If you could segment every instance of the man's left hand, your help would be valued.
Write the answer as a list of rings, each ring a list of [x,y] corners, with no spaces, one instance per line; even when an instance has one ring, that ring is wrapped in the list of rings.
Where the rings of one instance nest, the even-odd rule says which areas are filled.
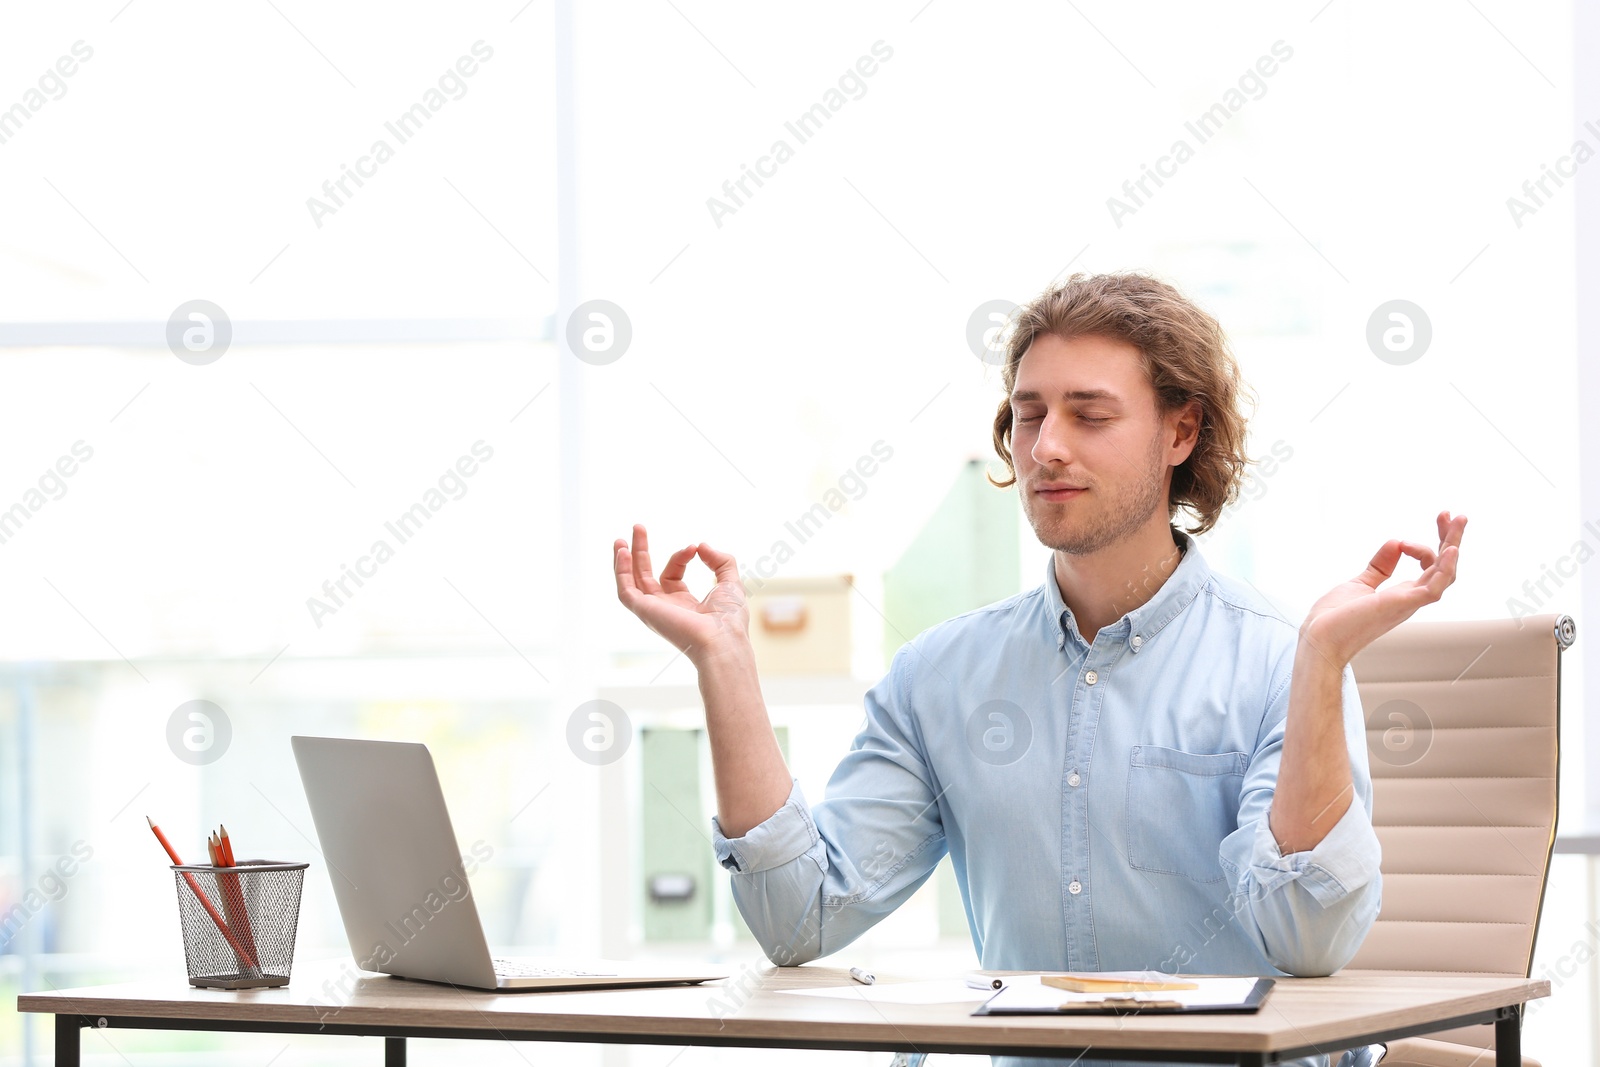
[[[1437,553],[1422,543],[1390,539],[1376,552],[1362,574],[1333,588],[1313,605],[1299,631],[1315,651],[1342,668],[1363,648],[1410,617],[1423,606],[1437,601],[1455,578],[1461,539],[1468,517],[1443,511],[1436,517],[1440,539]],[[1380,585],[1391,577],[1402,554],[1416,558],[1424,569],[1416,579],[1380,589]]]

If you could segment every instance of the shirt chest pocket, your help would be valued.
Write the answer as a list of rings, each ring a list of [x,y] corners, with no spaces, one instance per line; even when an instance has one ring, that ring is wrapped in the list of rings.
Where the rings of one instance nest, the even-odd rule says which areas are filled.
[[[1127,855],[1130,866],[1141,871],[1183,876],[1202,883],[1221,881],[1224,875],[1217,857],[1222,840],[1237,827],[1238,805],[1249,754],[1242,752],[1204,754],[1147,745],[1132,748],[1127,789]]]

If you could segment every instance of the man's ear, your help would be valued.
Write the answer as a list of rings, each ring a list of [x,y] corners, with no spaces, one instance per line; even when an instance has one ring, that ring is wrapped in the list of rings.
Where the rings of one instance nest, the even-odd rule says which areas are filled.
[[[1198,442],[1198,436],[1203,418],[1203,408],[1199,399],[1192,399],[1183,407],[1168,415],[1167,423],[1170,433],[1169,441],[1178,454],[1174,458],[1173,466],[1180,465],[1189,458]]]

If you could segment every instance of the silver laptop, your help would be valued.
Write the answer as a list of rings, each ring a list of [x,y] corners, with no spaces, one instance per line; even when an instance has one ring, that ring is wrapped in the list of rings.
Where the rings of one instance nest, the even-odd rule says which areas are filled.
[[[352,952],[359,967],[395,976],[489,990],[520,991],[690,984],[728,977],[729,969],[700,965],[679,967],[600,960],[571,961],[539,957],[494,958],[484,935],[431,755],[424,744],[297,736],[290,739]]]

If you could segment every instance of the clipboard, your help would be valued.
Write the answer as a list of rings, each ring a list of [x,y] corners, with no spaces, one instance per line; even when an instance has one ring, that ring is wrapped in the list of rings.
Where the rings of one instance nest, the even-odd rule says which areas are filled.
[[[1206,977],[1184,976],[1200,984],[1197,990],[1159,991],[1147,993],[1076,993],[1049,987],[1038,981],[1012,981],[972,1012],[974,1016],[1008,1015],[1143,1014],[1245,1014],[1258,1011],[1275,985],[1275,979],[1259,977]]]

